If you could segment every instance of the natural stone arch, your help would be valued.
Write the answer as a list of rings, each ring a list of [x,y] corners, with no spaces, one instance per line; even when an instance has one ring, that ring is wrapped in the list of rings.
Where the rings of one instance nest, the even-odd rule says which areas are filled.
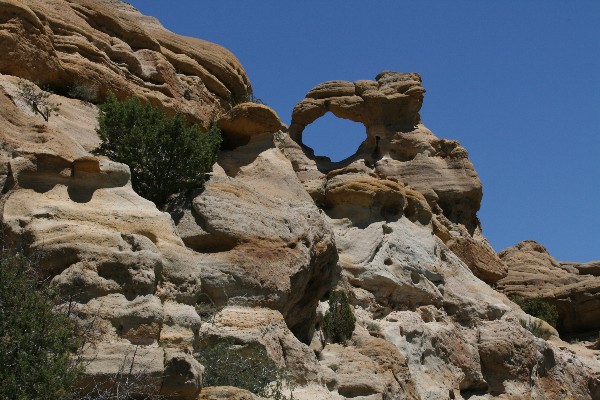
[[[353,157],[357,152],[367,138],[366,131],[364,125],[344,118],[340,118],[329,112],[327,112],[305,128],[302,135],[303,146],[310,148],[314,154],[315,158],[327,160],[335,164],[342,163]]]
[[[404,73],[385,71],[376,76],[376,81],[362,80],[354,82],[344,81],[329,81],[318,85],[308,92],[305,98],[294,107],[289,133],[290,137],[298,143],[302,144],[302,133],[306,127],[328,112],[340,118],[361,123],[365,126],[367,138],[357,153],[369,155],[378,153],[381,145],[396,132],[414,128],[420,121],[419,113],[422,103],[425,90],[421,85],[421,77],[415,73]]]

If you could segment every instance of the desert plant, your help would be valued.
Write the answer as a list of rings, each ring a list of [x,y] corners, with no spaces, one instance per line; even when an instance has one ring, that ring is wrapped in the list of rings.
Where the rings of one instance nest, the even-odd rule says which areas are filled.
[[[38,275],[35,259],[0,249],[0,398],[20,400],[31,399],[72,399],[73,385],[80,369],[73,361],[72,357],[79,345],[74,325],[66,314],[57,310],[58,294]]]
[[[369,321],[366,327],[369,333],[376,336],[380,334],[381,334],[381,326],[378,322],[374,321]]]
[[[61,104],[52,102],[49,99],[51,93],[40,89],[34,84],[25,80],[20,80],[18,84],[18,90],[17,94],[30,108],[34,112],[42,116],[45,121],[48,122],[51,115],[59,110]]]
[[[97,131],[102,141],[100,152],[114,160],[129,165],[132,177],[132,186],[137,193],[153,202],[160,208],[170,196],[187,190],[201,187],[216,160],[221,140],[220,131],[214,122],[208,132],[202,132],[196,124],[187,127],[184,115],[178,114],[173,117],[167,117],[162,109],[153,106],[146,102],[144,106],[138,98],[129,98],[120,102],[112,92],[101,106],[98,119],[99,127]]]
[[[69,88],[68,94],[70,97],[88,102],[93,102],[97,100],[99,90],[97,84],[90,84],[82,82],[77,82]]]
[[[551,333],[549,330],[543,327],[541,320],[521,319],[519,321],[522,327],[526,329],[530,332],[537,337],[543,338]]]
[[[254,93],[250,90],[237,97],[233,99],[233,104],[236,105],[249,102],[257,104],[264,104],[264,102],[259,98],[255,97]]]
[[[133,398],[137,400],[162,400],[166,398],[159,393],[160,389],[156,387],[147,378],[148,368],[140,364],[136,361],[136,357],[138,350],[138,345],[133,350],[126,352],[116,373],[100,382],[92,382],[91,387],[81,387],[76,389],[76,398],[79,400],[129,400]]]
[[[326,339],[335,343],[341,343],[351,338],[355,327],[356,320],[349,303],[347,295],[344,291],[333,291],[329,297],[329,308],[324,317],[323,327]]]
[[[541,298],[527,298],[519,296],[515,296],[510,299],[522,308],[522,310],[528,314],[545,321],[552,326],[556,328],[559,316],[556,306],[553,305]]]
[[[292,386],[289,374],[285,369],[277,367],[267,354],[263,347],[248,345],[237,345],[231,340],[226,340],[213,344],[205,344],[196,355],[199,362],[204,365],[205,369],[203,380],[203,386],[233,386],[247,390],[259,396],[278,400],[293,399],[292,393],[288,398],[284,393],[285,388]]]

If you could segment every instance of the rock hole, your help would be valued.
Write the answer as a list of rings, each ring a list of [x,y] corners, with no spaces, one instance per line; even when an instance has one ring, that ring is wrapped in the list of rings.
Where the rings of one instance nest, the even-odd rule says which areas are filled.
[[[384,260],[384,264],[388,266],[392,265],[393,262],[391,258],[387,258]]]
[[[421,278],[420,277],[419,273],[418,273],[414,271],[412,272],[411,273],[411,279],[414,285],[419,283]]]
[[[339,162],[355,154],[360,145],[366,138],[366,131],[364,125],[352,121],[339,118],[328,112],[324,116],[319,118],[304,129],[302,136],[302,143],[314,150],[315,156],[322,156],[327,157],[333,162]]]

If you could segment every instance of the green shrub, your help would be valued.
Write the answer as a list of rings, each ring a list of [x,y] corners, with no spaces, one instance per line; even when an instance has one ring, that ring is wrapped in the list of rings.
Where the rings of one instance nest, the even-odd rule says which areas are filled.
[[[326,338],[330,341],[336,343],[341,343],[351,338],[355,327],[356,320],[349,303],[347,295],[344,291],[335,291],[330,294],[329,301],[329,309],[325,315],[323,325]]]
[[[70,399],[72,395],[73,385],[79,371],[72,361],[71,356],[77,349],[78,342],[73,324],[65,313],[60,313],[55,310],[57,297],[54,291],[48,287],[47,282],[41,282],[36,275],[34,262],[19,254],[9,254],[0,250],[0,344],[0,398],[14,400],[50,399],[55,400]]]
[[[158,206],[162,206],[171,195],[202,186],[216,159],[221,140],[220,130],[213,124],[207,133],[203,133],[197,125],[187,126],[183,114],[178,114],[173,117],[167,117],[162,109],[152,107],[149,102],[144,105],[137,98],[129,98],[120,102],[113,94],[109,94],[106,102],[99,106],[100,110],[98,119],[99,127],[97,131],[102,141],[100,152],[114,160],[128,165],[131,170],[133,189],[142,196],[152,201]]]
[[[264,348],[256,346],[250,346],[236,345],[232,340],[226,340],[213,345],[205,345],[195,357],[205,368],[203,379],[203,386],[232,386],[247,390],[259,396],[279,400],[289,399],[283,394],[284,386],[291,386],[289,376],[286,370],[277,367],[267,354]]]
[[[528,314],[545,321],[552,326],[556,328],[559,316],[556,306],[552,305],[541,298],[525,298],[520,296],[511,297],[511,300],[521,307],[522,310]]]

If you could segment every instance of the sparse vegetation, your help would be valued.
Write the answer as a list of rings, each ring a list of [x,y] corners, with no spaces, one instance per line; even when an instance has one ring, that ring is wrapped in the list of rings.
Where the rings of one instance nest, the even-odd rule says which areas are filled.
[[[529,331],[537,337],[543,338],[550,334],[549,330],[543,327],[542,322],[538,320],[524,319],[520,319],[521,326]]]
[[[286,387],[291,387],[291,381],[288,373],[285,369],[277,367],[267,354],[264,348],[257,346],[235,344],[231,339],[213,344],[203,346],[196,356],[199,362],[204,365],[205,371],[203,382],[203,386],[233,386],[247,390],[259,396],[279,400],[292,399],[291,388],[289,398],[284,393]]]
[[[366,327],[368,331],[371,335],[378,336],[380,333],[381,335],[381,328],[380,324],[375,321],[369,321]]]
[[[342,343],[351,338],[355,328],[356,319],[350,306],[347,295],[344,291],[333,291],[329,297],[329,309],[325,315],[323,326],[326,340],[336,343]]]
[[[50,288],[47,281],[41,280],[37,273],[35,261],[21,254],[12,254],[4,250],[0,251],[0,398],[15,400],[46,399],[59,400],[72,398],[73,386],[80,369],[71,357],[79,347],[79,339],[76,334],[74,325],[68,316],[56,309],[58,297],[55,291]]]
[[[98,86],[94,84],[90,84],[82,82],[77,82],[69,88],[68,95],[73,98],[92,103],[96,101],[98,98],[99,91]]]
[[[233,100],[233,104],[236,105],[249,102],[259,104],[264,104],[264,102],[259,98],[255,97],[253,92],[251,91],[247,91],[247,92]]]
[[[179,113],[173,117],[166,116],[164,111],[147,103],[144,106],[138,98],[129,98],[120,102],[113,93],[108,95],[107,101],[100,106],[98,133],[102,141],[100,152],[114,160],[129,165],[132,176],[132,186],[137,193],[153,202],[160,208],[170,196],[187,190],[201,187],[216,160],[221,140],[220,130],[214,123],[207,133],[202,132],[196,124],[188,126],[183,115]]]
[[[30,107],[31,111],[36,113],[43,117],[43,119],[48,123],[50,116],[57,113],[61,104],[52,102],[49,99],[51,93],[40,89],[35,84],[25,80],[20,80],[18,84],[18,97],[22,100]]]
[[[540,298],[526,298],[519,296],[515,296],[510,299],[521,307],[526,313],[543,320],[552,326],[556,328],[559,315],[556,306],[555,306]]]
[[[150,382],[147,376],[148,372],[148,368],[138,363],[136,357],[139,347],[135,346],[131,351],[125,353],[122,361],[117,371],[111,376],[101,382],[92,382],[92,387],[87,387],[77,388],[74,399],[83,400],[128,400],[132,399],[141,400],[164,400],[165,396],[160,395],[160,388]]]

